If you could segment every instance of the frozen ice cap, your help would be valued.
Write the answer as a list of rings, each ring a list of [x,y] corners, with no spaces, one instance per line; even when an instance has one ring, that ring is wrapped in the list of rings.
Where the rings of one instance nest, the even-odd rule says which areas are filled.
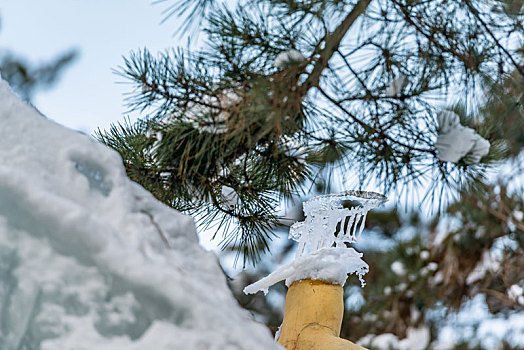
[[[65,128],[41,116],[31,107],[14,96],[6,83],[0,80],[0,242],[0,343],[2,350],[29,349],[99,350],[188,349],[278,349],[266,327],[251,320],[249,314],[238,306],[227,286],[214,254],[203,250],[198,243],[193,219],[181,214],[159,202],[148,192],[127,178],[120,155],[85,135]]]

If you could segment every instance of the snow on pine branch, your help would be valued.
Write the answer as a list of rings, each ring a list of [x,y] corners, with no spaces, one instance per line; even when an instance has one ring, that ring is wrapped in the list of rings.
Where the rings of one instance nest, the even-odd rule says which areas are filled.
[[[455,163],[464,157],[467,164],[471,164],[478,163],[482,157],[489,153],[490,143],[479,135],[473,129],[464,126],[460,124],[460,119],[458,115],[451,111],[445,110],[440,113],[438,118],[439,124],[439,128],[437,141],[435,145],[438,151],[437,157],[442,161],[451,162]]]
[[[285,68],[290,65],[300,63],[306,60],[305,56],[300,52],[298,50],[292,49],[280,53],[275,59],[274,64],[275,67],[280,68]]]

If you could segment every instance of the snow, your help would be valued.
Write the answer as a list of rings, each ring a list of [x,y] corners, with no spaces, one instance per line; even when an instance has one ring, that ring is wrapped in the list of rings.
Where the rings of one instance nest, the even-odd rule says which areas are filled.
[[[437,270],[438,270],[438,264],[435,262],[430,262],[427,266],[427,267],[429,271],[433,271],[433,272]]]
[[[429,251],[425,250],[424,250],[420,252],[420,258],[423,260],[425,260],[429,259],[430,255]]]
[[[520,285],[514,284],[508,289],[507,293],[509,298],[515,302],[519,304],[524,305],[524,297],[523,293],[524,291],[522,287]]]
[[[461,125],[459,116],[455,113],[444,109],[439,115],[439,129],[437,141],[435,146],[438,151],[437,157],[442,161],[457,163],[461,158],[465,157],[466,163],[471,164],[478,163],[482,157],[489,153],[490,143],[479,135],[472,129]]]
[[[466,279],[466,284],[470,285],[483,278],[489,272],[493,272],[497,271],[500,267],[500,261],[496,259],[496,257],[488,250],[484,250],[482,257],[473,270],[469,274]]]
[[[293,261],[279,268],[271,274],[252,284],[244,288],[244,293],[249,294],[254,294],[262,290],[266,295],[269,287],[283,280],[289,286],[296,281],[306,279],[321,280],[333,284],[337,284],[344,285],[348,274],[356,273],[361,281],[362,285],[366,284],[361,277],[369,271],[369,266],[360,258],[364,255],[351,248],[341,248],[322,248],[314,252],[299,257]]]
[[[401,93],[403,88],[405,87],[407,83],[406,79],[407,79],[405,75],[401,74],[397,78],[390,82],[390,83],[387,88],[385,93],[387,97],[393,97],[397,96]]]
[[[391,270],[397,275],[402,276],[406,274],[406,270],[402,262],[398,261],[396,261],[391,264]]]
[[[295,63],[299,63],[305,61],[306,59],[304,55],[299,51],[294,49],[292,49],[279,53],[275,59],[274,64],[275,67],[280,68],[285,68],[285,67]]]
[[[512,214],[516,221],[517,220],[518,222],[522,222],[524,218],[524,213],[522,211],[516,210],[512,212]]]
[[[229,128],[228,122],[230,115],[229,109],[241,101],[241,97],[232,90],[221,91],[217,96],[210,96],[206,95],[201,97],[200,101],[196,102],[192,102],[188,104],[187,108],[182,116],[178,116],[174,114],[165,115],[167,120],[171,119],[191,124],[193,128],[198,130],[199,133],[224,134],[228,132]]]
[[[419,328],[408,328],[406,332],[406,338],[402,339],[398,339],[398,337],[390,333],[386,333],[378,335],[370,334],[358,340],[357,345],[365,346],[375,350],[387,350],[391,349],[404,350],[422,350],[426,349],[430,341],[430,330],[426,327],[422,326]]]
[[[520,349],[524,347],[524,314],[521,312],[511,312],[508,314],[498,315],[494,315],[490,313],[483,294],[477,294],[475,297],[467,301],[463,308],[457,313],[453,313],[449,314],[444,322],[439,328],[437,340],[432,344],[432,348],[440,350],[446,350],[455,348],[454,344],[457,344],[463,341],[468,341],[471,346],[476,346],[483,349],[501,349],[503,339],[515,348]]]
[[[14,96],[5,82],[0,81],[0,230],[0,343],[3,349],[62,349],[66,350],[115,349],[279,349],[266,327],[253,321],[248,313],[237,304],[227,286],[225,278],[213,253],[204,251],[198,244],[193,220],[160,203],[149,193],[126,177],[122,161],[118,154],[83,134],[69,130],[48,120],[31,107]]]
[[[233,188],[232,188],[228,186],[222,186],[221,192],[222,196],[222,200],[225,205],[230,209],[234,208],[239,204],[240,200],[238,195]]]

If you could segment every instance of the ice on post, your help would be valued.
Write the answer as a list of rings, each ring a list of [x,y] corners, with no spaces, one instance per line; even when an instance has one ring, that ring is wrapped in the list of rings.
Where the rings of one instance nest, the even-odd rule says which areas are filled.
[[[290,228],[289,237],[299,243],[294,261],[281,267],[266,277],[248,286],[243,290],[247,294],[253,294],[259,291],[268,292],[269,287],[284,279],[288,287],[295,281],[307,279],[318,280],[334,284],[344,285],[348,274],[357,274],[363,286],[365,284],[362,276],[368,272],[369,267],[362,259],[363,254],[346,245],[358,241],[364,228],[367,214],[372,209],[384,203],[387,198],[377,193],[362,191],[348,191],[337,194],[325,195],[315,197],[304,203],[305,221],[294,223]]]
[[[50,350],[63,349],[87,350],[200,349],[278,349],[266,327],[251,320],[249,314],[238,305],[228,288],[214,253],[204,251],[199,245],[192,219],[173,210],[154,199],[152,195],[128,179],[120,155],[86,136],[60,126],[42,116],[33,108],[15,97],[5,82],[0,81],[0,249],[0,346],[1,350],[32,349]]]

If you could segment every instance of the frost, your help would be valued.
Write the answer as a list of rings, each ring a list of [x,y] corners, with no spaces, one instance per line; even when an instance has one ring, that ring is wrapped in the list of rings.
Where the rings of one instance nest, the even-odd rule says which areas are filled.
[[[459,116],[453,112],[445,110],[439,114],[439,131],[437,141],[435,145],[438,151],[437,157],[442,161],[452,162],[456,163],[462,158],[466,156],[465,161],[469,164],[478,163],[482,157],[489,153],[490,143],[479,135],[472,129],[461,125]]]
[[[276,57],[274,62],[274,66],[278,68],[284,68],[290,65],[302,62],[306,60],[306,59],[302,53],[297,50],[293,49],[290,50],[282,52]]]
[[[238,306],[228,287],[215,255],[199,247],[193,219],[171,209],[158,201],[149,193],[126,177],[122,161],[118,154],[87,136],[64,128],[48,120],[13,95],[5,82],[0,81],[0,222],[0,346],[1,350],[32,349],[48,350],[63,349],[87,350],[196,349],[277,349],[269,331],[263,326],[251,320],[249,314]]]

